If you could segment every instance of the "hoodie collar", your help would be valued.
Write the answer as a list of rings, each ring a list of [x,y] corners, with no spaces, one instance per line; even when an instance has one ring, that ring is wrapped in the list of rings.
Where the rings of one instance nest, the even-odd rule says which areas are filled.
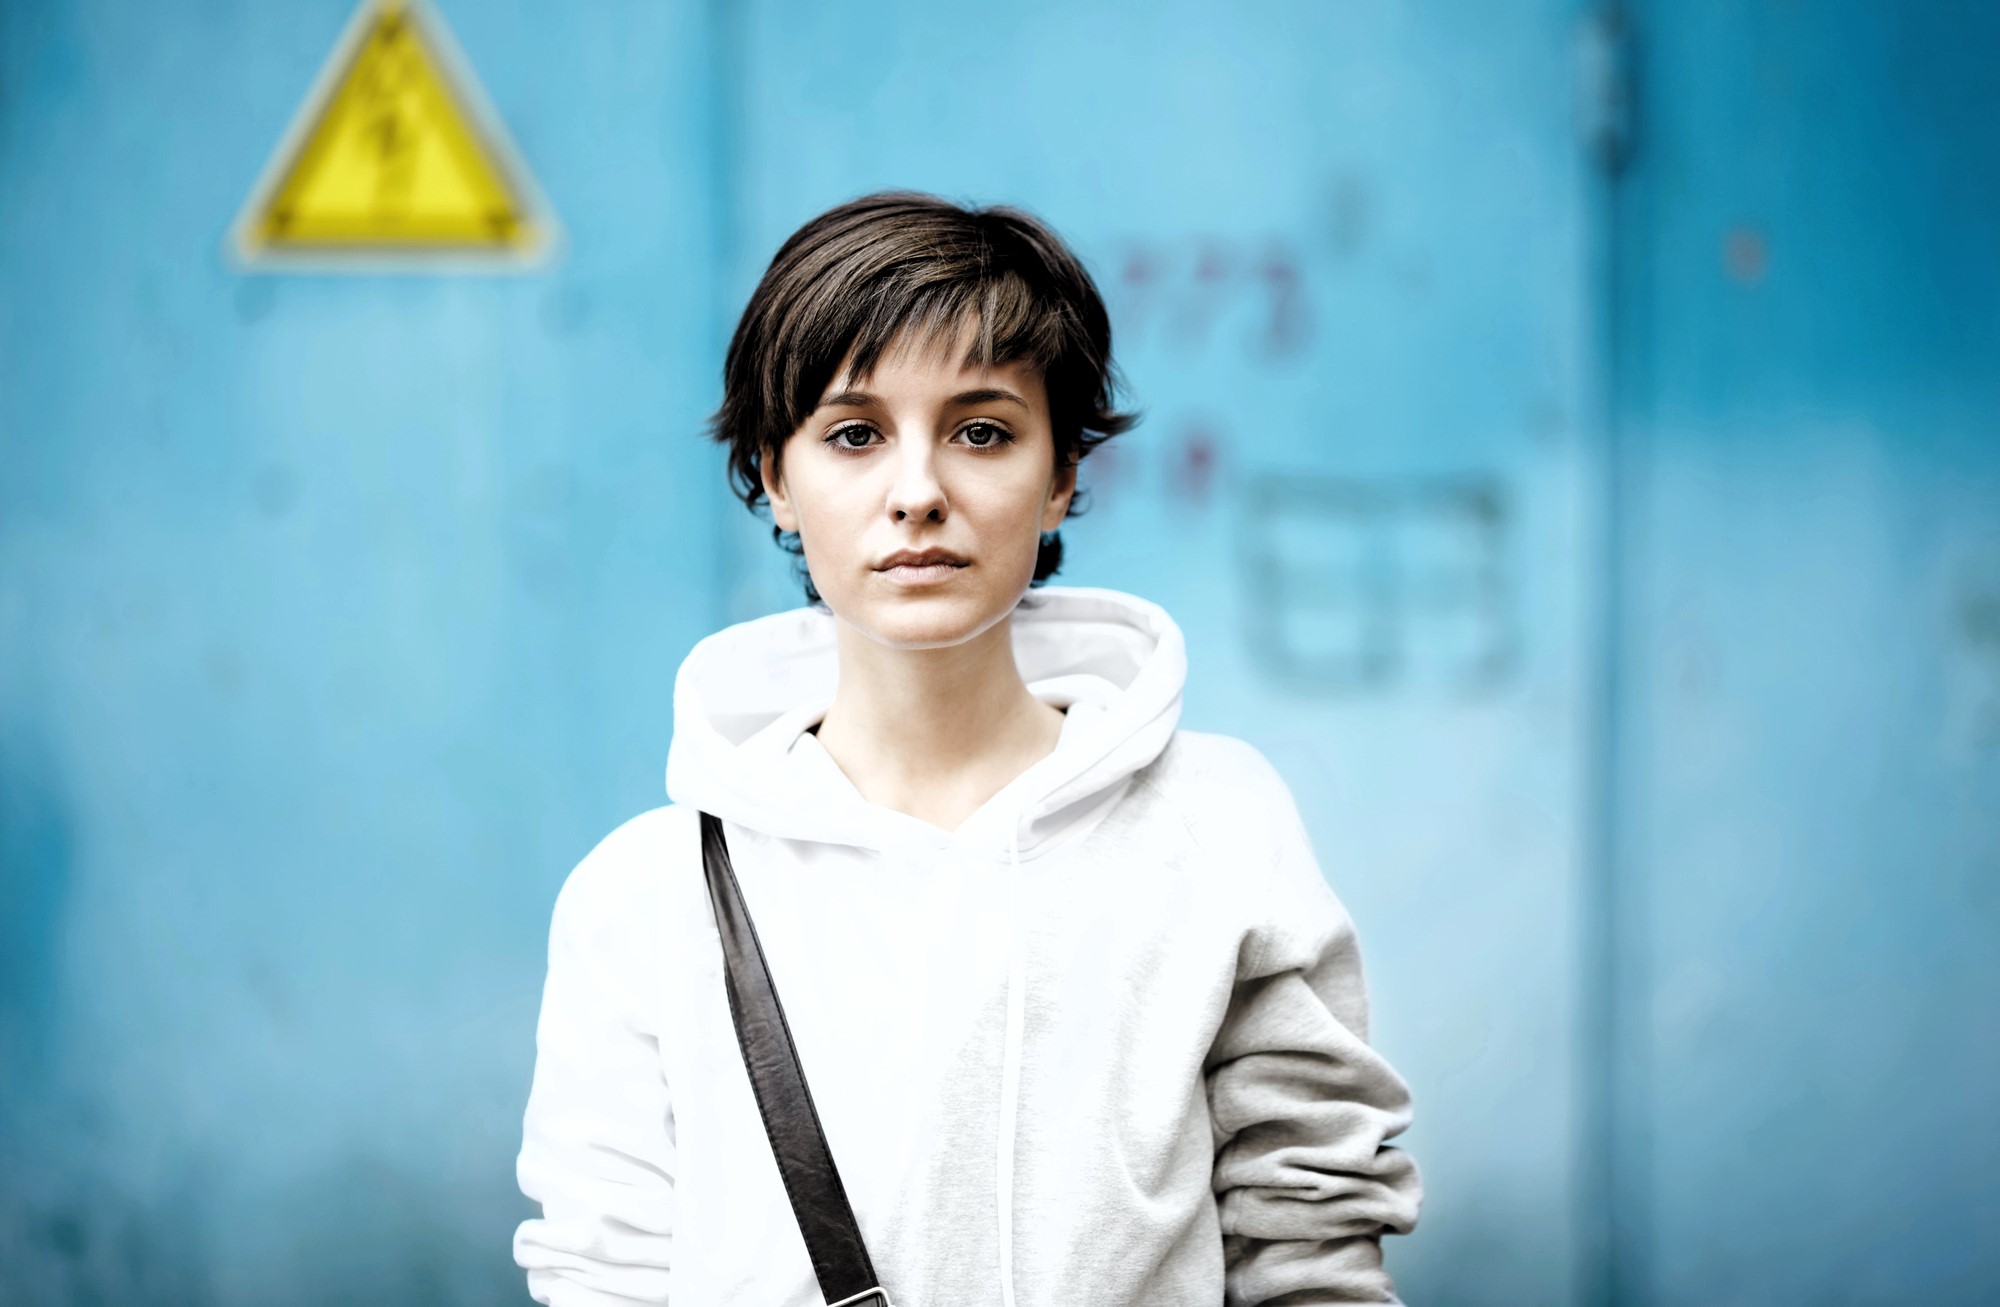
[[[913,855],[950,851],[1006,861],[1012,845],[1023,858],[1066,831],[1103,813],[1132,774],[1156,759],[1177,727],[1186,672],[1183,633],[1162,607],[1131,594],[1103,588],[1045,586],[1029,591],[1011,617],[1011,634],[1017,665],[1031,694],[1068,713],[1055,751],[1023,771],[953,833],[865,800],[806,731],[831,706],[838,675],[835,617],[822,607],[802,607],[732,625],[699,641],[680,665],[674,692],[675,725],[665,774],[669,799],[776,837],[847,845],[890,854]]]

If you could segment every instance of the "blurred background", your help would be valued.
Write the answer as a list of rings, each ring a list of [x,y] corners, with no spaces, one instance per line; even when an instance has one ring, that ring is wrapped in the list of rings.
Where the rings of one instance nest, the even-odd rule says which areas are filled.
[[[7,0],[0,7],[0,1300],[10,1304],[525,1304],[508,1242],[529,1207],[513,1186],[550,907],[569,867],[618,822],[661,802],[675,667],[719,625],[803,602],[784,557],[725,487],[720,451],[700,438],[735,315],[782,238],[829,205],[886,185],[1030,207],[1075,243],[1105,291],[1141,426],[1092,457],[1061,583],[1118,586],[1165,604],[1190,638],[1186,726],[1245,736],[1272,756],[1299,796],[1328,877],[1361,924],[1381,1045],[1413,1085],[1427,1211],[1388,1257],[1411,1305],[1990,1304],[2000,1293],[2000,78],[2000,7],[1971,0],[1199,4],[438,0],[442,19],[562,226],[562,241],[527,271],[332,275],[243,268],[225,237],[354,10],[349,0]]]

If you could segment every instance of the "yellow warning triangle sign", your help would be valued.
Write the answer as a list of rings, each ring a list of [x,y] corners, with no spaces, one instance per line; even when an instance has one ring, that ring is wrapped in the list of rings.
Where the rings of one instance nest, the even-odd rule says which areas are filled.
[[[234,244],[247,264],[339,266],[376,263],[526,264],[545,252],[554,236],[554,222],[447,32],[424,0],[364,0],[237,220]]]

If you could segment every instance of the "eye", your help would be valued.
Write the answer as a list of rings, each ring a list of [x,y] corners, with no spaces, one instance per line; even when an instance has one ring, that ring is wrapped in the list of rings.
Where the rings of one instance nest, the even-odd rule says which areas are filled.
[[[854,450],[865,448],[867,444],[865,440],[859,444],[850,444],[843,438],[850,435],[869,436],[874,434],[873,429],[863,424],[856,423],[837,427],[824,437],[823,443],[841,450]]]
[[[1013,442],[1016,438],[1013,434],[997,424],[983,421],[973,423],[962,429],[960,434],[967,435],[969,446],[978,449],[994,449]],[[970,438],[974,432],[988,433],[979,439]]]

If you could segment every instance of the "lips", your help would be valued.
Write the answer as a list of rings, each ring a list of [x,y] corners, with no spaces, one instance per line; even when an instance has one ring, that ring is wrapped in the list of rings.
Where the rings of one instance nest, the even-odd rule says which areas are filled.
[[[889,556],[878,565],[877,570],[886,570],[900,566],[918,566],[947,565],[958,567],[965,566],[969,560],[950,551],[939,549],[920,551],[899,551]]]

